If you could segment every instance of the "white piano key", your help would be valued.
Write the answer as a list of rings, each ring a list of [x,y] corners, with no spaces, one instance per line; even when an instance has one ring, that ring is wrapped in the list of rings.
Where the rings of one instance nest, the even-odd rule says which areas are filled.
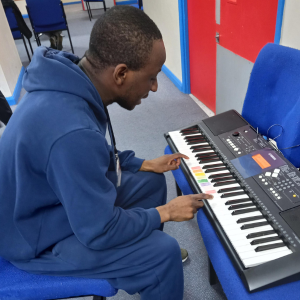
[[[288,249],[285,249],[284,251],[271,254],[266,254],[262,256],[249,258],[247,259],[242,260],[243,263],[246,268],[254,267],[254,266],[265,263],[266,262],[271,261],[284,256],[288,255],[292,253],[292,251]]]

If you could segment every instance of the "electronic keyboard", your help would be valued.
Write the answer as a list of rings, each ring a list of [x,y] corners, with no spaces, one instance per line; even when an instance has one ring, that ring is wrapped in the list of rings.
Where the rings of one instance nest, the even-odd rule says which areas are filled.
[[[283,156],[281,152],[274,148],[240,115],[234,109],[203,120],[197,124],[164,135],[172,151],[187,155],[190,159],[182,159],[181,168],[194,193],[208,193],[214,196],[214,200],[203,200],[205,204],[204,209],[208,217],[249,292],[300,279],[300,172]]]

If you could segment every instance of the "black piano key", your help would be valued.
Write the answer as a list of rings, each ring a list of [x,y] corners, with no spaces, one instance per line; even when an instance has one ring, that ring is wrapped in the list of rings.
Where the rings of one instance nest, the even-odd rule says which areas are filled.
[[[226,193],[234,191],[239,190],[241,189],[240,185],[239,187],[234,187],[222,189],[219,190],[218,193]]]
[[[206,145],[201,148],[192,150],[192,153],[197,153],[205,151],[213,151],[213,149],[207,145]]]
[[[265,236],[277,233],[273,230],[266,230],[268,231],[264,231],[253,233],[251,233],[246,236],[247,239],[250,239],[258,237]]]
[[[230,210],[235,210],[245,208],[254,206],[254,204],[252,203],[246,203],[244,204],[232,205],[227,209]]]
[[[194,151],[194,153],[199,153],[207,151],[211,151],[211,153],[215,153],[212,148],[208,145],[206,145],[206,146],[202,148],[197,150],[198,151]]]
[[[214,173],[215,172],[229,170],[225,167],[221,167],[223,168],[213,168],[205,171],[205,173]],[[202,159],[201,161],[203,161]]]
[[[258,216],[254,216],[252,217],[242,218],[237,220],[237,223],[244,223],[253,221],[263,219],[264,219],[266,218],[262,215]]]
[[[181,130],[180,133],[186,132],[189,131],[197,130],[198,128],[198,126],[196,125],[188,128],[186,128]]]
[[[225,180],[230,180],[234,177],[231,175],[229,176],[224,176],[212,179],[211,181],[212,183],[216,182],[227,181]]]
[[[225,173],[221,173],[209,175],[208,179],[209,178],[210,179],[219,178],[223,176],[230,176],[228,175],[232,176],[232,175],[229,171]]]
[[[280,240],[282,239],[278,236],[273,236],[273,237],[258,239],[256,239],[250,242],[251,245],[255,245],[265,243],[275,241]]]
[[[251,212],[258,211],[258,210],[255,206],[255,208],[242,209],[233,211],[231,214],[233,215],[237,215]]]
[[[276,244],[271,244],[257,247],[255,250],[256,252],[260,252],[273,249],[287,246],[283,243],[274,243]]]
[[[268,225],[269,223],[266,221],[262,222],[258,222],[247,224],[242,225],[241,228],[243,230],[254,228]]]
[[[199,153],[194,156],[196,157],[200,157],[198,158],[204,157],[217,156],[217,154],[215,152],[211,151],[210,152],[204,153]]]
[[[198,149],[200,149],[208,147],[211,148],[209,145],[198,145],[194,146],[191,146],[190,149],[193,150],[200,148]]]
[[[231,180],[227,181],[223,181],[215,183],[213,186],[216,187],[227,185],[229,185],[237,183],[237,181],[235,180]]]
[[[243,191],[238,192],[228,193],[221,195],[221,198],[225,198],[232,197],[236,196],[245,195],[245,192]]]
[[[252,201],[248,198],[240,198],[242,199],[230,200],[225,203],[225,205],[229,205],[241,203]]]
[[[204,139],[200,138],[185,138],[185,143],[197,141],[197,143],[201,144],[206,143],[208,142]]]
[[[219,164],[205,165],[201,168],[204,169],[208,169],[216,167],[221,167],[225,165],[222,163]]]
[[[210,158],[198,158],[196,159],[200,162],[198,163],[206,163],[220,161],[220,158],[219,157],[215,158],[214,157]],[[209,170],[205,171],[206,173],[210,173],[207,171]]]
[[[181,136],[192,135],[200,133],[200,131],[199,130],[195,130],[193,131],[189,131],[181,133]]]
[[[200,135],[191,135],[193,136],[188,136],[184,137],[185,142],[186,141],[201,140],[206,141],[206,139]]]
[[[213,152],[210,153],[198,154],[195,155],[196,158],[203,159],[216,158],[220,158]]]

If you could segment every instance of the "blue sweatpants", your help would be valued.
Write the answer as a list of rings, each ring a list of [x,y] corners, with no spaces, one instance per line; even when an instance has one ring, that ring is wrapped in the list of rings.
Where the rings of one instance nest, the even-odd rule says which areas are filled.
[[[182,300],[183,296],[183,272],[180,249],[176,240],[161,230],[154,230],[149,236],[137,242],[128,242],[127,244],[114,248],[98,251],[86,248],[80,244],[74,235],[68,238],[68,249],[74,249],[74,254],[79,246],[82,253],[87,253],[82,258],[82,262],[78,262],[78,257],[75,265],[72,259],[72,253],[68,253],[68,259],[56,256],[50,251],[27,263],[13,263],[18,267],[29,272],[42,274],[106,279],[110,284],[116,288],[125,290],[128,294],[140,293],[142,300]],[[148,172],[139,172],[134,174],[130,172],[122,172],[122,183],[118,190],[118,196],[115,205],[127,209],[135,207],[139,207],[147,209],[166,204],[166,184],[164,175]]]

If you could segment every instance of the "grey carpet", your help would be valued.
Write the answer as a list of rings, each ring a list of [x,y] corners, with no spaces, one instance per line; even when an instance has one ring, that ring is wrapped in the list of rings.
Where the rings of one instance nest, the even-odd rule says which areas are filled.
[[[158,92],[154,93],[150,93],[148,98],[142,100],[142,104],[138,106],[132,111],[127,111],[115,104],[111,105],[109,109],[119,151],[120,150],[130,149],[135,151],[137,157],[148,159],[152,159],[162,155],[167,144],[163,136],[164,133],[195,123],[207,116],[189,96],[181,93],[163,73],[160,73],[158,77]],[[208,281],[208,270],[207,253],[195,218],[188,222],[177,223],[171,222],[165,224],[165,232],[176,238],[182,248],[186,248],[189,253],[189,259],[184,265],[185,285],[184,300],[222,300],[226,298],[219,283],[211,288]],[[94,18],[92,22],[89,21],[87,13],[81,10],[81,5],[70,5],[65,7],[76,56],[82,56],[87,48],[91,29],[96,19],[104,11],[100,10],[93,12]],[[176,191],[173,177],[171,173],[167,173],[166,176],[168,188],[168,201],[176,197]],[[131,296],[120,290],[118,294],[110,299],[115,300],[129,300],[140,299],[140,295],[135,295]],[[28,66],[28,59],[21,41],[16,41],[19,53],[24,66]],[[64,46],[64,50],[69,51],[70,47],[67,37],[63,41]],[[49,42],[44,35],[42,38],[42,44],[48,46]],[[90,300],[91,297],[79,298],[81,299]],[[36,46],[35,41],[33,43],[34,49]],[[25,93],[23,90],[21,96]]]

